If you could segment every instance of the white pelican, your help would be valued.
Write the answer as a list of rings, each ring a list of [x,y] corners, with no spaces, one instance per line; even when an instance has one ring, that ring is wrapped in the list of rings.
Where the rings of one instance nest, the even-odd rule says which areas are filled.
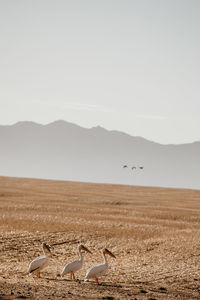
[[[31,262],[29,266],[28,273],[35,273],[38,278],[40,277],[40,271],[48,265],[50,256],[51,256],[51,252],[49,246],[45,243],[44,242],[42,243],[43,251],[44,255],[36,258]]]
[[[83,262],[83,256],[81,250],[87,251],[87,252],[91,253],[91,251],[87,249],[84,245],[80,244],[78,247],[78,251],[79,253],[80,259],[74,261],[66,265],[63,269],[61,273],[61,276],[63,276],[68,273],[70,273],[70,279],[75,279],[75,277],[74,273],[80,269],[82,268]]]
[[[87,272],[85,277],[85,281],[87,281],[91,278],[94,278],[97,284],[99,284],[98,277],[104,274],[108,269],[108,264],[107,259],[105,255],[106,254],[108,254],[113,257],[116,258],[114,254],[109,251],[109,250],[105,248],[102,250],[102,254],[104,259],[104,263],[102,264],[95,265],[90,268],[89,269]]]

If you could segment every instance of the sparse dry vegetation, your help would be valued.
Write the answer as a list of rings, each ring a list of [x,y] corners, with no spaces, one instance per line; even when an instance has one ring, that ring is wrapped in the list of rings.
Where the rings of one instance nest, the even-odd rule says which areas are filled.
[[[1,251],[0,262],[0,299],[15,299],[19,298],[36,299],[163,299],[200,299],[200,191],[191,190],[141,187],[68,182],[0,177],[0,247]],[[97,286],[94,282],[84,283],[83,279],[86,271],[91,265],[102,261],[100,250],[105,246],[116,255],[117,259],[109,258],[110,266],[109,273],[100,279],[101,284]],[[94,254],[85,254],[85,261],[83,269],[77,274],[79,280],[74,282],[66,278],[61,278],[59,274],[65,264],[77,257],[77,242],[83,242]],[[26,274],[30,261],[41,253],[41,244],[44,240],[52,247],[53,257],[50,264],[41,274],[40,280]]]

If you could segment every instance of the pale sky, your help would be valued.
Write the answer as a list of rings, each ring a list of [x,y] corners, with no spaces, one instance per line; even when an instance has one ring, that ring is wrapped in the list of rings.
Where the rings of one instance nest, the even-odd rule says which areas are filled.
[[[200,16],[200,0],[0,0],[0,124],[12,124],[20,121],[29,120],[44,124],[60,119],[75,123],[84,127],[91,127],[99,125],[110,130],[120,130],[135,136],[140,136],[163,144],[172,143],[185,143],[200,140]]]

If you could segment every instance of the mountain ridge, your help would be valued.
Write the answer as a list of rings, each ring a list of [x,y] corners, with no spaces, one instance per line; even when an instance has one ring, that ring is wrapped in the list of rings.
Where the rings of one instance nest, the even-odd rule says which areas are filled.
[[[99,125],[88,128],[89,127],[84,127],[75,123],[69,122],[65,120],[60,119],[48,123],[46,124],[42,124],[37,122],[31,121],[19,121],[15,123],[11,124],[5,125],[0,124],[0,129],[1,127],[6,128],[18,127],[25,126],[31,126],[31,125],[35,127],[48,127],[64,125],[65,126],[71,126],[75,128],[79,128],[87,130],[101,130],[105,132],[114,133],[120,134],[128,136],[132,138],[137,138],[160,145],[167,146],[171,146],[171,145],[175,146],[184,145],[188,145],[196,143],[200,143],[200,141],[196,140],[192,142],[184,143],[177,143],[179,144],[173,143],[163,144],[156,141],[151,140],[141,136],[135,136],[125,132],[118,130],[113,129],[111,130],[105,128]]]

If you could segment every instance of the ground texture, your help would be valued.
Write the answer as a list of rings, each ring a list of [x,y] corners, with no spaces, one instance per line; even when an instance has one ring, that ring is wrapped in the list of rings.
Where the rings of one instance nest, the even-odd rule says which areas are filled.
[[[0,299],[125,299],[188,299],[200,299],[200,191],[191,190],[152,188],[117,185],[111,185],[11,178],[0,177]],[[105,246],[115,254],[116,259],[109,257],[109,272],[100,278],[100,284],[96,285],[94,281],[84,282],[84,277],[87,270],[91,265],[102,262],[101,251]],[[76,274],[77,280],[72,282],[68,276],[61,278],[60,273],[65,264],[77,258],[77,245],[80,241],[91,250],[92,254],[86,253],[83,269]],[[43,241],[50,245],[53,255],[48,267],[42,271],[39,279],[27,274],[28,265],[36,257],[42,254],[41,244]]]

